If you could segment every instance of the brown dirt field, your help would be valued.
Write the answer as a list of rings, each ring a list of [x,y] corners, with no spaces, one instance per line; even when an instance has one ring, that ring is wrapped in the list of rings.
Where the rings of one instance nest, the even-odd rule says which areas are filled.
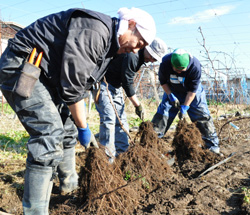
[[[244,202],[242,187],[250,187],[250,147],[249,143],[250,133],[250,119],[238,116],[214,122],[220,139],[221,150],[225,157],[217,156],[202,148],[203,144],[200,134],[194,124],[190,124],[184,121],[180,122],[174,132],[169,131],[163,139],[158,139],[149,122],[142,123],[138,132],[131,133],[133,141],[128,152],[122,154],[110,165],[102,148],[98,149],[91,148],[85,151],[77,144],[76,162],[79,175],[79,189],[67,195],[59,195],[59,181],[55,180],[50,203],[50,215],[67,214],[73,215],[80,214],[135,214],[140,215],[145,214],[196,215],[245,215],[250,214],[250,205]],[[0,163],[0,213],[22,214],[22,208],[21,204],[23,189],[23,179],[25,168],[25,163],[7,159],[4,163]],[[210,167],[228,157],[235,152],[235,154],[226,162],[201,177],[197,177]],[[237,130],[228,124],[229,119],[241,129]],[[168,165],[167,160],[175,157],[175,162],[172,166]]]

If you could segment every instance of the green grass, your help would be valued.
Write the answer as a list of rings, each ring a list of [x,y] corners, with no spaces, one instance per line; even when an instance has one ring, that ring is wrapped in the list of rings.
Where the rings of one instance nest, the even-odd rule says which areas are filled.
[[[244,194],[243,201],[244,202],[247,204],[250,204],[250,188],[248,187],[243,187],[242,190]]]
[[[25,159],[26,157],[27,151],[26,144],[29,138],[29,134],[21,127],[19,130],[20,125],[14,124],[10,123],[13,119],[14,112],[7,102],[4,104],[0,103],[0,108],[2,117],[1,120],[4,120],[3,123],[4,126],[3,129],[0,129],[1,133],[0,134],[0,158],[1,156],[0,162],[2,162],[5,158],[12,159]]]
[[[21,155],[22,156],[27,153],[26,144],[29,138],[29,136],[27,132],[25,131],[14,131],[12,130],[7,132],[3,135],[2,133],[0,136],[0,150],[3,152],[8,154],[9,152],[13,153],[17,153]]]
[[[14,112],[8,103],[6,103],[2,105],[2,103],[0,103],[0,110],[2,115],[2,113],[7,114],[14,114]]]
[[[210,105],[214,105],[225,106],[225,103],[220,102],[215,100],[207,100],[207,104]]]
[[[89,127],[93,134],[99,133],[99,124],[89,124]]]
[[[127,120],[130,128],[133,127],[139,127],[140,123],[141,125],[142,120],[138,117],[134,118],[135,117],[129,117],[128,115]]]

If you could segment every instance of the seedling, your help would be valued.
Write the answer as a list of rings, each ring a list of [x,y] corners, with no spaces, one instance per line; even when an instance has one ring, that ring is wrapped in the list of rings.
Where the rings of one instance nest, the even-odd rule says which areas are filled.
[[[128,171],[125,173],[125,177],[124,180],[129,181],[131,179],[131,175],[130,171]]]
[[[248,203],[246,204],[250,204],[250,188],[243,187],[242,190],[244,193],[243,202]]]
[[[151,188],[150,187],[148,182],[144,176],[143,178],[141,178],[143,186],[147,189]]]

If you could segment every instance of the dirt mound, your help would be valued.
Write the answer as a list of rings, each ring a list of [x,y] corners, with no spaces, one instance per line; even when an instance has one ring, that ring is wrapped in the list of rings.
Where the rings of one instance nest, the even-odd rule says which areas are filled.
[[[126,214],[147,215],[151,214],[188,215],[196,215],[200,214],[209,215],[227,214],[232,215],[245,215],[250,214],[250,208],[244,199],[250,188],[249,174],[250,170],[250,154],[249,141],[250,123],[248,118],[233,122],[240,128],[237,130],[222,120],[215,124],[220,138],[221,150],[225,158],[216,156],[207,150],[203,150],[200,146],[202,142],[194,125],[184,124],[178,125],[175,132],[170,131],[160,140],[152,130],[152,126],[149,122],[141,123],[139,133],[130,133],[135,139],[127,152],[120,155],[113,164],[110,164],[103,148],[97,149],[92,148],[85,151],[77,144],[76,163],[77,171],[79,175],[79,189],[66,195],[59,195],[59,180],[55,180],[50,203],[50,215],[68,214],[72,215],[107,214]],[[11,160],[9,164],[5,162],[0,164],[0,211],[18,215],[23,213],[21,204],[23,189],[23,179],[25,164],[16,163]],[[228,157],[233,152],[237,152],[229,160],[201,177],[199,175],[213,165]],[[169,168],[166,161],[173,156],[176,162]]]
[[[204,163],[207,168],[221,159],[218,156],[206,149],[205,148],[205,144],[203,140],[200,132],[195,123],[189,123],[184,119],[180,120],[176,128],[172,144],[173,150],[181,172],[185,177],[194,178],[198,176],[204,169]]]
[[[200,132],[194,123],[188,124],[185,119],[181,120],[180,120],[177,126],[172,145],[174,149],[178,162],[181,163],[185,162],[187,159],[197,161],[202,161],[205,154],[205,153],[203,149],[204,147],[204,143]]]
[[[75,196],[75,201],[65,202],[69,209],[64,205],[63,210],[61,205],[60,211],[65,211],[71,210],[71,214],[133,214],[150,214],[154,212],[157,214],[172,214],[173,210],[178,210],[184,206],[196,209],[194,205],[199,204],[199,199],[205,200],[206,196],[201,196],[196,199],[199,194],[198,190],[203,189],[201,185],[197,184],[197,176],[216,161],[216,156],[207,150],[204,150],[204,144],[199,131],[194,123],[188,124],[184,119],[177,126],[171,146],[176,160],[174,167],[174,171],[168,166],[167,162],[169,151],[169,146],[161,138],[160,140],[154,130],[151,122],[143,122],[140,126],[139,131],[135,136],[135,138],[128,151],[116,158],[114,163],[110,163],[103,147],[88,149],[80,160],[84,160],[85,165],[81,167],[79,175],[80,188]],[[214,213],[214,209],[206,209],[206,206],[202,205],[199,207],[207,214]],[[74,213],[72,211],[74,207]]]
[[[137,193],[133,192],[130,186],[127,186],[127,182],[124,180],[123,175],[119,167],[116,163],[110,164],[106,154],[104,152],[104,148],[97,149],[93,148],[88,151],[88,154],[86,160],[86,166],[81,169],[80,176],[80,184],[79,197],[82,201],[82,207],[77,212],[87,212],[90,214],[119,214],[118,209],[124,211],[125,214],[129,214],[137,200]]]
[[[164,157],[161,152],[164,148],[159,142],[157,137],[150,122],[146,122],[141,124],[140,128],[133,145],[129,149],[127,152],[123,153],[117,158],[116,158],[114,163],[110,163],[103,147],[98,149],[92,148],[87,151],[86,164],[80,172],[80,183],[79,198],[82,202],[82,206],[78,210],[77,214],[87,212],[90,214],[132,214],[133,211],[139,203],[140,199],[144,198],[146,194],[156,188],[166,178],[169,171],[169,168]]]

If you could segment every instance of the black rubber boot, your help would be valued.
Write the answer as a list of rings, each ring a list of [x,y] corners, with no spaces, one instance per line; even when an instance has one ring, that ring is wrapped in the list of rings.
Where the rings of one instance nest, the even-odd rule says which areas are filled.
[[[211,147],[211,151],[216,152],[214,153],[219,154],[220,152],[219,144],[219,140],[217,135],[216,130],[211,117],[207,118],[209,119],[200,120],[196,122],[197,127],[200,131],[202,135],[202,139],[203,139],[205,143],[207,148],[210,149]]]
[[[24,215],[48,215],[49,204],[53,183],[53,172],[52,167],[46,167],[37,165],[29,164],[27,163],[26,167],[25,176],[24,192],[23,199],[22,204],[23,202],[23,209]]]
[[[157,113],[156,113],[153,118],[151,122],[153,123],[153,127],[155,132],[157,133],[159,138],[162,138],[165,134],[169,127],[168,122],[168,117],[164,115]]]
[[[57,170],[60,183],[60,190],[62,194],[65,194],[77,189],[78,185],[78,176],[76,172],[75,163],[75,147],[71,147],[73,148],[64,149],[64,156],[62,161],[58,166]]]

